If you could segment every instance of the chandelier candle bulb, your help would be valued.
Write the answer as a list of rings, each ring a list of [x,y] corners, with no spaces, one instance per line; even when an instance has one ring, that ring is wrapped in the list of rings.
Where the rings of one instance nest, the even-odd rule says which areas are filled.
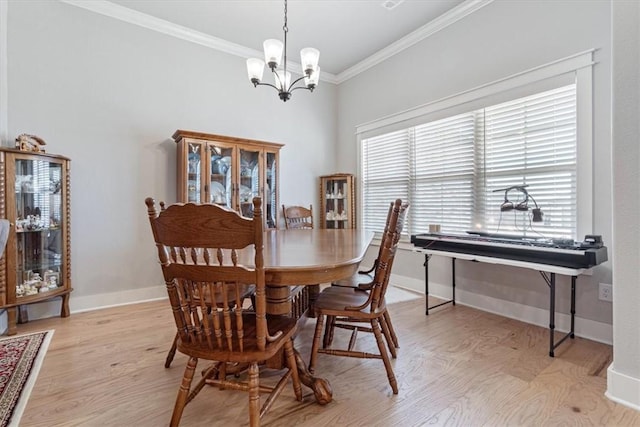
[[[310,91],[313,91],[318,84],[319,83],[320,67],[318,66],[316,70],[312,72],[310,76],[305,76],[305,84]]]
[[[282,70],[279,70],[275,72],[276,76],[276,87],[277,87],[281,90],[286,90],[289,86],[291,79],[291,73],[287,71],[285,75]]]
[[[265,63],[273,70],[279,66],[282,60],[283,48],[283,44],[280,40],[274,39],[268,39],[263,43],[265,58]]]
[[[247,59],[247,68],[249,79],[253,82],[254,80],[261,81],[263,77],[265,64],[261,59],[255,58]]]
[[[308,47],[301,50],[301,61],[303,74],[310,76],[318,67],[319,57],[320,53],[317,49]]]

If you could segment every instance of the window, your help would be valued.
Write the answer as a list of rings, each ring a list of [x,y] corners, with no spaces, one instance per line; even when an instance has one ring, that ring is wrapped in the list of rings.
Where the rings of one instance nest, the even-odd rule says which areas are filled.
[[[443,232],[463,232],[473,229],[482,229],[486,231],[551,238],[556,237],[577,238],[577,110],[576,83],[533,95],[372,137],[362,139],[363,227],[382,232],[390,200],[401,198],[411,203],[407,234],[426,232],[430,223],[441,224]],[[530,211],[500,211],[506,195],[501,189],[516,185],[525,185],[532,198],[528,202]],[[544,211],[543,222],[531,224],[531,209],[537,205]],[[512,191],[507,195],[513,203],[523,201],[524,193]]]

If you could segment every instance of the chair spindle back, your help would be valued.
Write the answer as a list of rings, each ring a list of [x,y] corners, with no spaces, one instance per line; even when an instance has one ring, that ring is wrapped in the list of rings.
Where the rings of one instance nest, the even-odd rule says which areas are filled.
[[[291,206],[287,208],[283,204],[283,213],[286,229],[314,229],[313,218],[312,205],[307,208],[300,206]]]
[[[161,203],[161,211],[157,213],[153,198],[148,197],[145,201],[179,337],[184,344],[209,349],[242,352],[247,339],[255,340],[258,349],[264,350],[267,342],[276,338],[268,335],[266,315],[265,280],[263,257],[263,236],[262,203],[260,198],[253,198],[253,219],[242,218],[238,213],[216,205],[177,204],[166,207]],[[243,324],[243,308],[241,302],[247,288],[255,284],[255,326]]]
[[[391,205],[386,228],[382,238],[380,251],[376,266],[369,298],[371,312],[377,310],[380,305],[384,300],[397,248],[402,232],[406,216],[409,206],[407,203],[403,204],[401,200],[397,199]]]

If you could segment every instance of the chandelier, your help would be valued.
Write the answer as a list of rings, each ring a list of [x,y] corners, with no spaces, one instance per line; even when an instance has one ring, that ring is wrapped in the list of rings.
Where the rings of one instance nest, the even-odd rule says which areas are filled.
[[[263,44],[264,50],[265,62],[257,58],[251,58],[247,60],[247,65],[248,77],[255,87],[262,85],[270,86],[277,90],[279,98],[285,102],[290,99],[292,91],[299,89],[306,89],[312,92],[319,82],[320,67],[318,66],[319,52],[316,48],[304,48],[300,51],[303,76],[291,82],[291,73],[287,69],[287,35],[288,31],[287,20],[287,0],[284,0],[284,23],[283,27],[284,35],[284,45],[280,40],[272,39],[265,40]],[[274,76],[274,84],[266,83],[262,82],[265,67],[265,63],[271,70]],[[304,85],[295,85],[304,79]],[[284,62],[281,61],[284,53]],[[281,69],[278,68],[282,65]]]

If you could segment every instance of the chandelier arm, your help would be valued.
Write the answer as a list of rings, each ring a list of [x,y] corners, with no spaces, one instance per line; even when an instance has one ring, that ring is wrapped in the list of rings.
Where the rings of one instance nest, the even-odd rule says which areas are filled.
[[[292,88],[288,91],[290,92],[294,92],[292,91],[299,89],[303,89],[311,91],[313,91],[313,89],[305,86],[299,86]]]
[[[292,91],[294,89],[301,88],[299,87],[294,88],[294,85],[305,78],[305,76],[303,76],[293,81],[289,86],[288,91]],[[303,86],[301,86],[305,88],[307,87]]]
[[[274,75],[274,81],[278,80],[277,81],[280,85],[283,89],[284,87],[284,83],[280,78],[280,77],[277,72],[272,70],[272,72]],[[286,82],[286,66],[285,69],[283,76],[283,77]],[[276,88],[277,89],[280,91],[282,89]],[[273,87],[275,87],[274,85]]]
[[[259,83],[254,83],[255,87],[256,86],[260,85],[269,86],[275,89],[279,92],[282,91],[279,88],[272,84],[268,83],[257,82]]]

